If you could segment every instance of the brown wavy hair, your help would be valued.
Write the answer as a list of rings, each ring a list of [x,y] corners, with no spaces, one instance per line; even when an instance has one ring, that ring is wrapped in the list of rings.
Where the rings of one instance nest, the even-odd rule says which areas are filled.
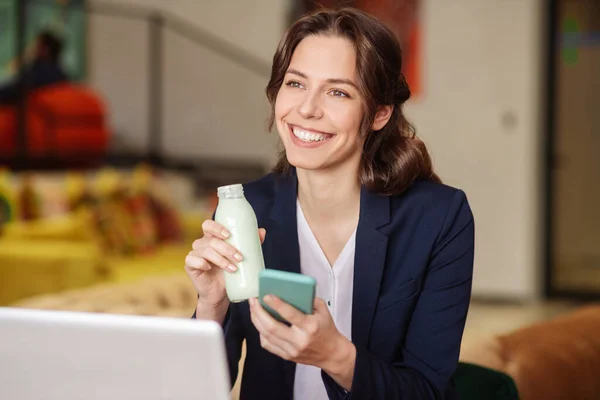
[[[360,183],[369,190],[382,195],[393,195],[403,193],[414,181],[423,179],[442,182],[433,170],[432,161],[424,143],[416,137],[415,130],[402,113],[402,106],[410,97],[409,87],[401,71],[402,65],[402,52],[398,41],[392,31],[372,16],[356,9],[347,7],[338,10],[324,9],[308,14],[299,20],[290,27],[279,44],[273,59],[271,77],[266,89],[267,97],[271,105],[271,113],[268,123],[269,131],[273,127],[275,116],[274,112],[277,95],[281,87],[294,51],[299,43],[309,35],[332,35],[345,38],[352,42],[356,51],[357,82],[363,101],[364,117],[359,131],[364,140],[359,173]],[[393,105],[393,112],[388,122],[381,130],[374,132],[371,127],[379,106]],[[273,171],[282,174],[290,173],[291,167],[283,149]]]

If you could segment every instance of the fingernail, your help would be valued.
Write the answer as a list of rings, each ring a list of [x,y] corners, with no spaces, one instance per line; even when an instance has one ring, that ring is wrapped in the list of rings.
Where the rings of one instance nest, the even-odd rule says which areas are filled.
[[[242,261],[243,258],[241,254],[237,253],[232,256],[238,261]]]
[[[227,270],[231,272],[235,272],[237,269],[236,265],[230,264],[227,266]]]
[[[273,296],[269,295],[267,295],[263,297],[263,300],[267,303],[269,303],[273,301]]]
[[[199,261],[197,257],[191,256],[188,255],[185,260],[188,265],[192,267],[198,268],[201,264],[200,259]]]
[[[224,229],[221,233],[224,238],[225,238],[229,237],[229,232],[225,230]]]

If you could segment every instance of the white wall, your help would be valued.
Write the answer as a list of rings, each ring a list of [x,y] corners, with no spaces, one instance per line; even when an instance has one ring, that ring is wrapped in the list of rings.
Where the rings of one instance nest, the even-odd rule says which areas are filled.
[[[124,141],[133,149],[146,149],[148,133],[148,70],[147,64],[148,54],[148,30],[146,22],[97,15],[93,14],[89,17],[88,82],[101,94],[109,110],[109,122],[115,136],[114,142]]]
[[[164,74],[164,105],[163,127],[166,153],[180,157],[264,159],[266,163],[273,162],[275,153],[276,135],[266,133],[266,120],[268,108],[264,92],[268,77],[259,76],[195,44],[167,28],[164,40],[165,69]],[[103,94],[111,110],[111,122],[117,136],[116,141],[134,149],[146,149],[148,136],[147,94],[149,36],[147,23],[93,12],[90,17],[89,44],[90,83]],[[289,2],[276,0],[244,1],[226,0],[119,0],[120,5],[141,6],[147,9],[165,10],[211,32],[215,35],[249,52],[269,65],[276,46],[286,27]],[[92,4],[112,4],[110,0],[93,0]]]
[[[540,272],[540,134],[540,89],[542,50],[542,0],[423,0],[424,54],[424,96],[407,104],[407,113],[430,148],[438,171],[445,181],[466,191],[475,215],[477,236],[474,295],[532,298],[539,294]],[[263,157],[272,161],[275,136],[264,134],[265,105],[264,94],[265,78],[256,77],[170,33],[166,36],[165,121],[168,153],[201,157]],[[144,60],[147,55],[144,28],[109,17],[94,16],[91,21],[90,46],[91,80],[110,100],[115,128],[135,144],[143,143],[147,126],[144,106],[146,101]],[[120,0],[124,3],[163,7],[243,47],[268,62],[285,27],[289,0],[240,1],[230,0]],[[502,123],[505,115],[514,116],[514,125]]]
[[[446,182],[465,190],[475,215],[476,225],[476,246],[474,294],[484,296],[522,298],[532,298],[539,294],[541,273],[540,262],[540,197],[541,193],[540,88],[542,76],[542,12],[543,2],[539,0],[455,0],[451,1],[425,0],[423,12],[424,24],[424,97],[407,105],[407,113],[430,148],[437,170]],[[515,124],[502,123],[505,115],[514,116]]]

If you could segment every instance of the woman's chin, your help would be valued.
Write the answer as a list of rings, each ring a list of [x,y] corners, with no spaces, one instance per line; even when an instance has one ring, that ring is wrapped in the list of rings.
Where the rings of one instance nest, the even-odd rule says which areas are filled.
[[[298,169],[309,170],[314,170],[323,169],[325,162],[325,160],[314,158],[315,159],[310,159],[306,157],[301,157],[293,155],[287,155],[287,159],[290,165]]]

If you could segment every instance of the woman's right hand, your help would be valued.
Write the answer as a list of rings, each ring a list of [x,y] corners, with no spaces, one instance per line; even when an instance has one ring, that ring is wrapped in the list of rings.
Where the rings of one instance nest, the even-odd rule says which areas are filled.
[[[224,241],[230,234],[224,227],[212,220],[207,220],[202,223],[203,237],[193,242],[192,247],[185,260],[185,269],[199,295],[197,313],[212,314],[205,317],[212,319],[216,315],[225,313],[229,304],[225,288],[224,274],[221,270],[233,272],[237,269],[236,263],[242,260],[244,256],[236,249]],[[265,229],[259,229],[259,235],[262,244],[266,234]]]

